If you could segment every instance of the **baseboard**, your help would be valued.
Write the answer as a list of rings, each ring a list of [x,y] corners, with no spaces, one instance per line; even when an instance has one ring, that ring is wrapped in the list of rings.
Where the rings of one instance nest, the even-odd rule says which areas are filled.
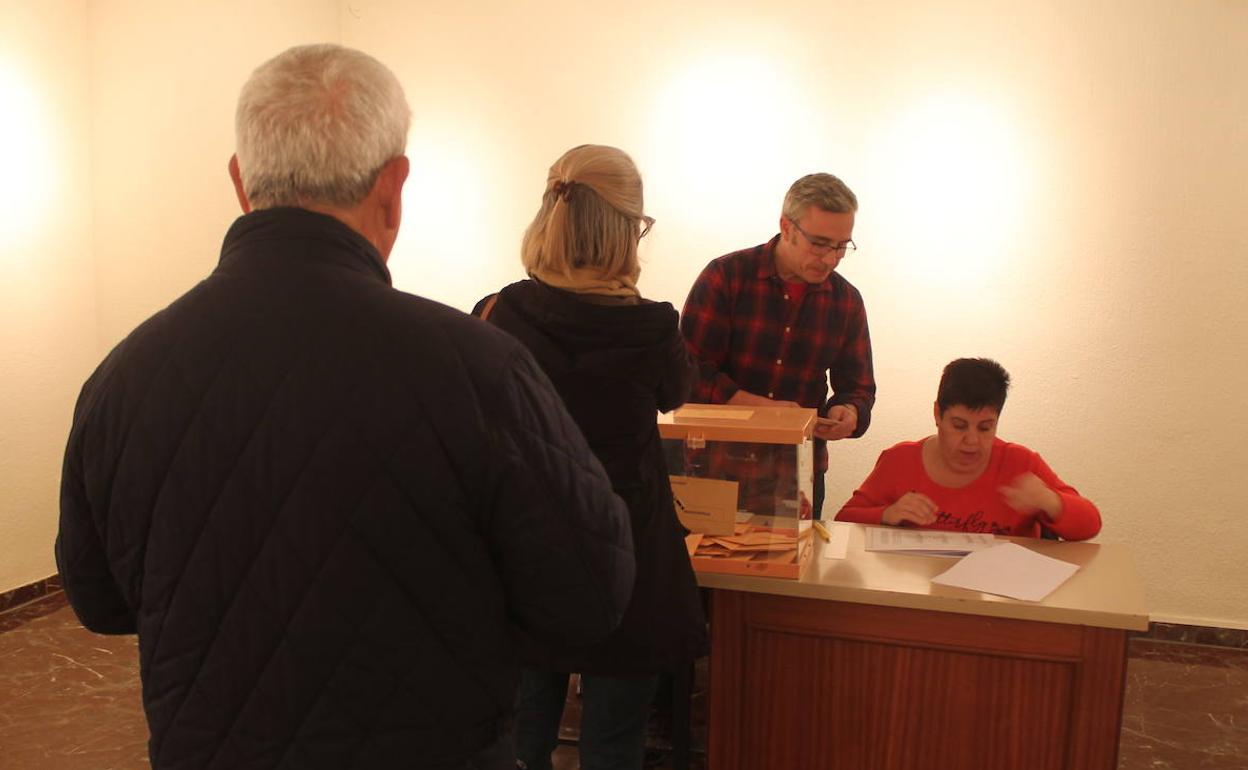
[[[1171,613],[1151,612],[1150,616],[1151,622],[1173,625],[1229,629],[1238,629],[1248,631],[1248,618],[1228,618],[1184,615]]]
[[[63,589],[59,573],[48,577],[23,586],[17,587],[0,593],[0,613],[16,608]]]
[[[1150,622],[1148,631],[1137,635],[1136,638],[1231,648],[1248,649],[1248,629],[1229,628],[1209,626],[1202,626],[1163,622]]]

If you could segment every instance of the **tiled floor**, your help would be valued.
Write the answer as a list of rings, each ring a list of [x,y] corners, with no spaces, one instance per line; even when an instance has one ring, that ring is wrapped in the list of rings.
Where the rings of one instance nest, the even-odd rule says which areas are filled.
[[[1132,642],[1120,745],[1120,769],[1213,770],[1248,769],[1248,649],[1236,649],[1137,639]]]
[[[83,630],[59,593],[0,616],[0,770],[125,770],[148,767],[145,724],[140,702],[136,636],[104,637]]]
[[[135,637],[103,637],[82,630],[59,592],[0,615],[0,770],[127,770],[146,767],[146,730],[139,701]],[[1248,650],[1138,639],[1131,642],[1119,770],[1245,770],[1248,766]],[[576,768],[575,748],[562,746],[556,756],[558,770]]]

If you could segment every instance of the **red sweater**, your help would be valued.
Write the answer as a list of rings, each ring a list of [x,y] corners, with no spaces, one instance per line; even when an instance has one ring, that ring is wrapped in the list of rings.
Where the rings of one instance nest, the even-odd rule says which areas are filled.
[[[836,515],[836,520],[880,525],[883,510],[908,492],[916,491],[932,499],[939,508],[935,522],[927,528],[1006,535],[1039,537],[1039,520],[1065,540],[1083,540],[1095,536],[1101,528],[1100,514],[1096,506],[1059,478],[1038,454],[1021,445],[994,439],[989,465],[979,477],[962,488],[944,487],[933,482],[924,469],[922,458],[923,440],[900,443],[881,453],[875,468]],[[1062,515],[1058,521],[1051,523],[1043,512],[1021,513],[1009,507],[997,489],[1025,472],[1033,473],[1058,494],[1062,501]]]

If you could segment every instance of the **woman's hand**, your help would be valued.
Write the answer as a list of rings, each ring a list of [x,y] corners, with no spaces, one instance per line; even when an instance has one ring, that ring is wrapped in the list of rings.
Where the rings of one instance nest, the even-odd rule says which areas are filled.
[[[1008,485],[999,487],[999,491],[1009,506],[1015,510],[1024,513],[1044,512],[1051,521],[1057,521],[1061,516],[1063,507],[1060,496],[1032,472],[1025,472],[1017,477]]]
[[[908,492],[895,502],[884,509],[881,519],[882,523],[896,526],[906,521],[917,526],[929,526],[934,522],[938,507],[935,502],[925,495],[917,492]]]

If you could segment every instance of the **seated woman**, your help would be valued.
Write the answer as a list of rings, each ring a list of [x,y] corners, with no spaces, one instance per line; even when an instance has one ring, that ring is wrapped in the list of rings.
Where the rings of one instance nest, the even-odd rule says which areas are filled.
[[[837,514],[836,520],[1017,536],[1040,537],[1042,526],[1065,540],[1083,540],[1097,535],[1102,523],[1096,506],[1060,479],[1038,454],[1025,447],[995,437],[1009,382],[1009,375],[997,362],[987,359],[958,359],[945,366],[934,407],[937,434],[921,440],[900,443],[882,453],[870,475]]]

